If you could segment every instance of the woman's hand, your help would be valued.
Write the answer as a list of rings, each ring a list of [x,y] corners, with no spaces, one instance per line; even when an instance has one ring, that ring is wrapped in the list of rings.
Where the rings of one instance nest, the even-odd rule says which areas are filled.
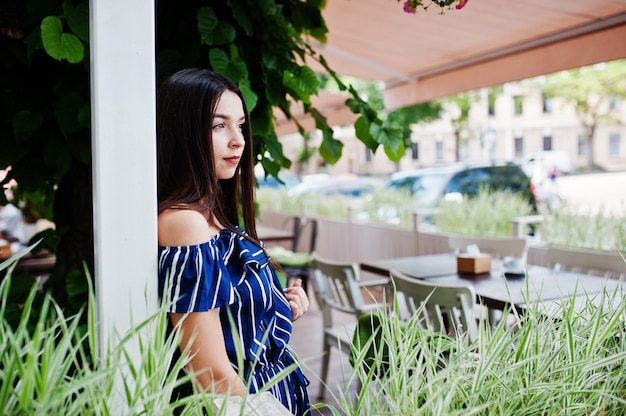
[[[290,287],[284,289],[284,293],[288,301],[291,308],[292,314],[292,321],[295,321],[308,311],[309,305],[309,301],[307,296],[302,286],[302,279],[297,279],[295,283]]]

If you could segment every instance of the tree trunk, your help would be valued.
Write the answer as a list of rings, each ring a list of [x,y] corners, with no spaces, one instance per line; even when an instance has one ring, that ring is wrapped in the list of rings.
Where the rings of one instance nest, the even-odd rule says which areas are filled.
[[[596,125],[592,125],[587,128],[588,133],[587,134],[588,161],[588,170],[592,172],[595,168],[594,144],[595,126]]]

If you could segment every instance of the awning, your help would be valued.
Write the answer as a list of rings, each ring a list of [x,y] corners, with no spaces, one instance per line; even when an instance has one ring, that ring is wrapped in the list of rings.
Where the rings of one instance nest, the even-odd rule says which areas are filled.
[[[384,98],[386,107],[392,109],[427,101],[465,91],[496,85],[558,71],[626,57],[626,0],[470,0],[462,10],[450,10],[440,15],[435,8],[412,15],[402,11],[403,1],[389,0],[333,0],[328,2],[323,14],[329,29],[327,44],[313,44],[338,74],[383,82],[385,86]],[[347,124],[355,119],[348,110],[344,119],[334,114],[335,124]],[[339,105],[329,107],[329,114],[341,110]],[[306,62],[318,71],[323,69],[310,61]],[[280,131],[288,131],[283,121]]]

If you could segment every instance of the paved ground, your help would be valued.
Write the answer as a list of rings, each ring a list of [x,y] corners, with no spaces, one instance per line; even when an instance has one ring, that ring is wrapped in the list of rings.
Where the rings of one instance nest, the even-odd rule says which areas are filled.
[[[307,313],[294,323],[294,328],[290,344],[303,362],[303,371],[310,382],[309,391],[312,403],[323,403],[336,408],[339,414],[343,414],[339,409],[338,402],[344,397],[354,397],[354,387],[348,391],[347,386],[351,376],[351,368],[346,353],[340,353],[335,347],[331,351],[331,357],[329,373],[328,387],[322,400],[317,399],[320,384],[322,341],[322,312],[315,301],[312,290],[309,291],[312,305]],[[324,407],[313,411],[313,415],[333,415],[330,407]],[[352,317],[345,317],[351,321]]]

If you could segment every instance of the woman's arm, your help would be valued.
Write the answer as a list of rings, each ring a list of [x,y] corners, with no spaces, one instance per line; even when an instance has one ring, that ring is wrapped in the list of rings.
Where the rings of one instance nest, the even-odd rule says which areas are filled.
[[[197,381],[204,390],[217,393],[228,393],[232,395],[245,395],[247,390],[242,380],[232,367],[226,352],[222,328],[218,309],[213,309],[206,312],[197,312],[186,314],[171,313],[170,316],[173,324],[181,333],[181,350],[190,345],[189,355],[192,359],[188,365],[190,371],[197,373]]]
[[[229,393],[233,395],[244,395],[247,390],[242,380],[231,365],[226,352],[224,337],[219,314],[219,309],[213,309],[205,312],[195,312],[187,314],[171,313],[170,318],[174,327],[181,332],[181,351],[189,345],[191,361],[188,365],[189,369],[197,374],[197,379],[201,387],[206,390],[218,393]],[[193,245],[207,242],[220,231],[218,227],[211,227],[201,214],[192,210],[167,210],[158,216],[158,234],[159,244],[165,246]]]

